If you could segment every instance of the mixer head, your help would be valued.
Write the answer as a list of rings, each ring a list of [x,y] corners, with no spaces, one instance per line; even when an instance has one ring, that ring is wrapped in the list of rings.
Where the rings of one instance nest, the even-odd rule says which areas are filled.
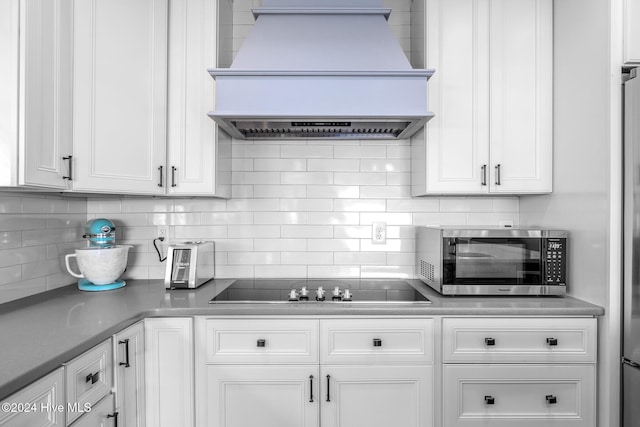
[[[106,248],[115,246],[115,230],[116,228],[112,221],[104,218],[98,218],[87,221],[85,228],[84,238],[88,239],[88,247],[99,247]]]

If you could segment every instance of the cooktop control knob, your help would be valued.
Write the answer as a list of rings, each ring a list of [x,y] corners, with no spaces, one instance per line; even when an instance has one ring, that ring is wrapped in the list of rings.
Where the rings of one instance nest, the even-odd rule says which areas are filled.
[[[298,301],[298,294],[296,290],[292,288],[289,294],[289,301]]]
[[[325,299],[325,292],[322,286],[321,286],[317,288],[316,293],[316,300],[319,301],[324,301]]]
[[[351,301],[352,299],[352,295],[349,289],[345,289],[343,294],[342,299],[344,301]]]
[[[307,288],[306,286],[301,288],[299,298],[300,301],[308,301],[309,299],[309,293]]]
[[[334,301],[338,301],[342,300],[342,296],[340,290],[338,286],[336,286],[333,291],[332,294],[332,300]]]

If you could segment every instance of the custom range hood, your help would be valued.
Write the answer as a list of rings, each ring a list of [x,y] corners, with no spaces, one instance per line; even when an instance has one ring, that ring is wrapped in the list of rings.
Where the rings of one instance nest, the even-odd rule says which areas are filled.
[[[392,10],[381,7],[381,0],[263,0],[263,7],[253,10],[256,21],[231,66],[208,70],[215,80],[215,110],[208,115],[233,137],[243,139],[293,139],[316,138],[351,139],[405,139],[420,129],[432,115],[427,109],[427,81],[434,70],[413,69],[393,35],[387,21]]]

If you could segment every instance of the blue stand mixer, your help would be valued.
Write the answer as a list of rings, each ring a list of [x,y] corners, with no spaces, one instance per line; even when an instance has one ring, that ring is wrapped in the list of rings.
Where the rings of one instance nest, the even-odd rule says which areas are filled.
[[[74,254],[65,255],[65,261],[68,272],[73,276],[80,278],[78,282],[78,289],[86,291],[101,291],[117,289],[125,286],[125,281],[119,279],[126,268],[129,245],[115,245],[115,225],[109,219],[97,218],[86,222],[84,236],[88,243],[87,248],[76,249]],[[69,259],[75,256],[80,273],[73,271],[70,266]]]

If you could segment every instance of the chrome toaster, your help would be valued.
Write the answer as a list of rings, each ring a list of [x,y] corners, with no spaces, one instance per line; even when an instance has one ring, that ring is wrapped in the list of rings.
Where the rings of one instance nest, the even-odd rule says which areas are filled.
[[[165,288],[169,289],[182,288],[196,288],[208,281],[214,278],[215,269],[214,260],[214,242],[208,241],[200,241],[196,242],[187,242],[169,245],[166,259]]]

